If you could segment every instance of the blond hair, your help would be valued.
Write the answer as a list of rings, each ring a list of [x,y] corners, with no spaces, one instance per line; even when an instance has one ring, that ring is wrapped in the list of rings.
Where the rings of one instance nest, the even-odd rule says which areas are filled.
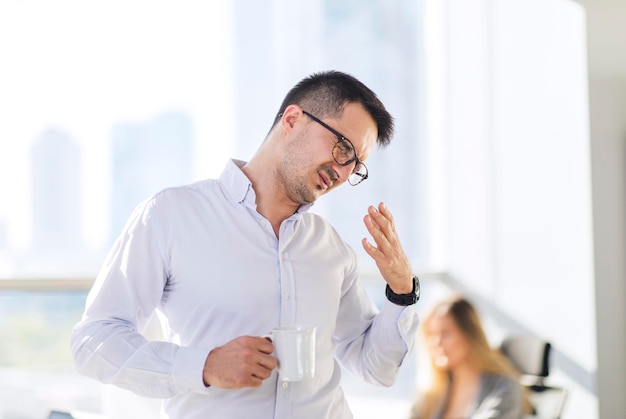
[[[452,296],[437,303],[426,316],[420,329],[422,343],[427,342],[430,326],[433,319],[437,317],[448,316],[452,319],[467,342],[470,349],[470,360],[483,373],[508,376],[516,380],[519,378],[519,374],[505,356],[498,350],[491,347],[485,333],[478,313],[472,304],[466,299],[460,296]],[[412,411],[411,419],[431,419],[441,408],[449,388],[450,382],[449,372],[435,365],[434,359],[430,358],[429,366],[431,378],[427,388],[421,391],[421,395],[414,405]]]

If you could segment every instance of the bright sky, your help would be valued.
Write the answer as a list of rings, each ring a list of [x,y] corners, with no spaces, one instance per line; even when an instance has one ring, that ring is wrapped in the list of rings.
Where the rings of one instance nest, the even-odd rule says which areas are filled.
[[[48,127],[61,128],[81,145],[83,164],[84,228],[87,240],[95,244],[102,240],[107,230],[107,219],[109,175],[107,142],[112,121],[148,120],[165,110],[183,110],[192,115],[196,137],[197,168],[205,168],[197,177],[217,175],[210,168],[222,168],[224,159],[230,156],[229,146],[211,147],[211,138],[232,138],[231,65],[230,2],[179,1],[175,2],[135,1],[86,2],[68,0],[42,1],[0,0],[0,223],[7,222],[10,243],[17,248],[27,245],[31,235],[29,146]]]

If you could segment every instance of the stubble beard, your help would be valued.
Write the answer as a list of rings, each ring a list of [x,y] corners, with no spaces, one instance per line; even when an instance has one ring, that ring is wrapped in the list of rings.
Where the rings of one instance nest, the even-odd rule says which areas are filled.
[[[315,176],[319,176],[319,171],[324,171],[332,181],[333,185],[326,189],[321,186],[317,178],[311,180],[310,176],[310,172],[302,172],[309,169],[309,151],[302,147],[303,144],[308,144],[308,139],[303,131],[298,137],[286,150],[291,158],[283,158],[277,173],[277,179],[281,187],[288,199],[297,204],[302,205],[314,203],[320,196],[326,193],[335,186],[337,179],[332,168],[325,164],[319,167],[315,171]]]
[[[277,174],[277,179],[282,189],[289,200],[299,205],[311,204],[315,201],[322,191],[321,187],[317,184],[313,190],[310,186],[306,176],[300,175],[296,169],[296,165],[284,162]],[[318,194],[314,192],[318,190]]]

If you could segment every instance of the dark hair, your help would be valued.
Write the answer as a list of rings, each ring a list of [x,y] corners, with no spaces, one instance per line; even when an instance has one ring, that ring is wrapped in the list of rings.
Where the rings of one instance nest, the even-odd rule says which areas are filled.
[[[345,105],[349,103],[361,103],[377,125],[378,135],[377,143],[381,147],[387,146],[390,142],[393,134],[394,124],[393,118],[374,92],[353,76],[337,71],[327,71],[315,73],[303,79],[290,90],[285,97],[275,118],[273,125],[277,123],[285,109],[292,104],[298,105],[319,118],[328,117],[337,117],[341,114]]]

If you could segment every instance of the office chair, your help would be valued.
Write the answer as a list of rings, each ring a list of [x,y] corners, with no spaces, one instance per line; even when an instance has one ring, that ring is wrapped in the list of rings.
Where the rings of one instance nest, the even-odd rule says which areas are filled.
[[[545,380],[550,374],[550,360],[551,344],[537,337],[529,335],[519,335],[505,338],[501,343],[500,350],[509,359],[522,375],[520,381],[528,391],[533,410],[532,418],[553,419],[560,419],[566,402],[567,392],[564,388],[545,384]]]
[[[51,410],[47,419],[74,419],[74,415],[73,417],[69,412],[65,412],[54,410],[52,412]]]
[[[75,411],[70,412],[66,411],[55,410],[51,410],[48,414],[47,419],[105,419],[105,417],[99,414],[85,412]]]

